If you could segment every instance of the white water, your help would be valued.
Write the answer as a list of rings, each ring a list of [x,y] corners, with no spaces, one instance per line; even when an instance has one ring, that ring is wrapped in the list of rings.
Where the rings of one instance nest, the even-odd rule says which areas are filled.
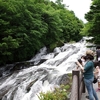
[[[86,41],[82,41],[82,42],[70,44],[64,44],[64,46],[55,48],[54,51],[54,52],[47,54],[46,49],[45,47],[41,49],[39,53],[34,57],[30,60],[35,62],[35,64],[37,64],[39,63],[41,59],[47,59],[45,62],[37,66],[33,66],[29,68],[20,70],[21,71],[17,71],[7,78],[3,79],[1,79],[0,84],[0,99],[3,100],[39,100],[37,95],[39,95],[39,92],[47,92],[49,89],[49,91],[53,91],[54,87],[58,87],[61,82],[63,75],[66,75],[67,73],[71,73],[74,68],[76,67],[75,63],[76,59],[78,59],[83,55],[84,55],[87,48],[86,47]]]

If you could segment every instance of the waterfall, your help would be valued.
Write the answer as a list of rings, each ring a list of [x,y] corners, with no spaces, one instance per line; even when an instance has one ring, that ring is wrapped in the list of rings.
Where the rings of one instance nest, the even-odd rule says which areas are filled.
[[[39,100],[38,97],[39,94],[42,90],[42,92],[53,91],[54,88],[57,87],[65,81],[67,80],[67,73],[71,73],[74,68],[76,68],[75,62],[77,58],[78,60],[83,54],[84,56],[86,49],[87,51],[86,45],[86,41],[84,40],[81,41],[76,43],[66,43],[61,47],[56,47],[52,53],[47,53],[47,49],[48,48],[44,47],[41,49],[40,49],[39,53],[34,56],[30,61],[32,62],[32,61],[34,62],[34,66],[20,70],[15,71],[14,73],[5,77],[1,77],[0,80],[0,100]],[[39,64],[42,60],[43,60],[43,63]]]

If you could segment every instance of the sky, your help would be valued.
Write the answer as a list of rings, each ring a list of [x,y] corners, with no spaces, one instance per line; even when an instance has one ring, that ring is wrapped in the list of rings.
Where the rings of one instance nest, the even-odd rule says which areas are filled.
[[[74,11],[75,15],[85,23],[87,22],[85,18],[84,17],[86,13],[90,10],[90,6],[92,1],[90,0],[63,0],[63,4],[66,4],[64,5],[69,6],[68,9]],[[56,0],[52,0],[50,1],[54,1]]]

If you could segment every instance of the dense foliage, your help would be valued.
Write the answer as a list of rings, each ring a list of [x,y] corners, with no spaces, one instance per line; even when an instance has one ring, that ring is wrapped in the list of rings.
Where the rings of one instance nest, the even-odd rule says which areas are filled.
[[[100,36],[100,32],[99,34],[100,30],[100,0],[92,0],[92,3],[90,7],[90,11],[85,15],[86,20],[87,18],[88,23],[87,23],[85,28],[82,30],[85,32],[83,32],[85,35],[92,36],[94,37],[93,42],[96,44],[100,44],[100,38],[99,40]]]
[[[76,17],[73,11],[69,11],[66,7],[65,9],[65,5],[61,4],[61,0],[57,0],[57,2],[55,3],[48,0],[0,0],[0,65],[8,63],[27,60],[31,58],[41,47],[46,46],[52,49],[62,43],[72,41],[79,41],[81,37],[80,32],[80,31],[83,27],[83,23]]]

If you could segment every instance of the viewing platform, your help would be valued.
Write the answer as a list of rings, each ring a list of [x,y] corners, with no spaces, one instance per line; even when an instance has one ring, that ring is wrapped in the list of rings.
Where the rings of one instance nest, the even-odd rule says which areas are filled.
[[[82,97],[81,100],[90,100],[85,97],[88,96],[87,90],[86,93],[82,93]],[[98,86],[98,84],[96,83],[94,84],[93,85],[94,89],[97,90]],[[95,92],[97,93],[99,100],[100,100],[100,91],[99,90]]]

